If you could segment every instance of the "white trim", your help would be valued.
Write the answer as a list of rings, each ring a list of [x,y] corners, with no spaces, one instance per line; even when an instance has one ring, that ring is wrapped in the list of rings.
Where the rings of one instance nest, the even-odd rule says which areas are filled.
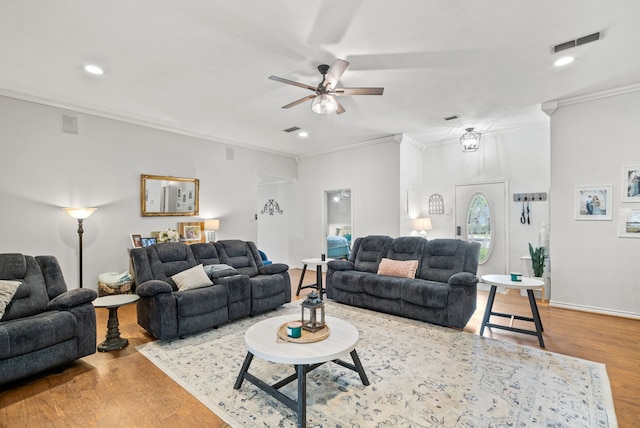
[[[402,134],[394,134],[386,136],[353,144],[310,153],[299,155],[294,158],[297,160],[332,153],[358,148],[380,144],[393,142],[399,144],[402,140]]]
[[[600,91],[588,94],[571,97],[555,100],[558,104],[556,105],[559,107],[565,106],[597,100],[605,98],[612,97],[634,92],[640,91],[640,83],[612,89]]]
[[[549,300],[549,306],[566,309],[600,314],[634,319],[640,319],[640,313],[637,313],[600,308],[589,306],[574,304],[570,303],[566,303]]]

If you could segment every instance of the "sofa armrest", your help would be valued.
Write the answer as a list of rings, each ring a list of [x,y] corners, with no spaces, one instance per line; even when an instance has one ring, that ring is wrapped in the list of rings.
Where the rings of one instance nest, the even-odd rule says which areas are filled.
[[[240,274],[236,269],[232,268],[230,269],[226,269],[218,271],[212,271],[210,275],[209,276],[212,281],[217,284],[216,280],[222,278],[224,278],[230,276],[240,275]]]
[[[136,286],[136,292],[139,296],[144,297],[150,297],[154,296],[158,294],[171,293],[173,292],[173,288],[166,282],[159,280],[150,280]]]
[[[265,265],[261,266],[258,270],[258,273],[262,275],[271,275],[286,272],[288,271],[289,267],[287,264],[281,263],[271,263],[273,264]]]
[[[332,260],[328,262],[328,268],[329,268],[335,271],[340,271],[355,270],[355,264],[347,260]]]
[[[458,272],[450,277],[448,283],[449,285],[470,286],[477,284],[479,280],[477,276],[468,272]]]
[[[96,291],[89,289],[72,289],[61,294],[47,303],[47,310],[65,310],[91,302],[97,298],[98,296]]]

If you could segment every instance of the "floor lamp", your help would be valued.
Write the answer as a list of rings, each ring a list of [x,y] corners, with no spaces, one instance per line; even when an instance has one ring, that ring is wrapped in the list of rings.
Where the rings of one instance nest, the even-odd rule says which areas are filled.
[[[78,280],[79,284],[79,288],[83,288],[83,255],[82,236],[84,231],[83,228],[83,220],[91,216],[93,212],[97,210],[97,208],[64,208],[64,211],[74,218],[76,218],[78,222],[78,228],[77,232],[79,236],[79,276]]]

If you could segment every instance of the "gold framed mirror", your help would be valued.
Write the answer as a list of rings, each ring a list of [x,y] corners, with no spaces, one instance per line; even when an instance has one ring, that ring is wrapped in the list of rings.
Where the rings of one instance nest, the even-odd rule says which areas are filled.
[[[199,180],[192,178],[183,178],[168,176],[141,174],[140,191],[141,216],[194,216],[199,214]]]

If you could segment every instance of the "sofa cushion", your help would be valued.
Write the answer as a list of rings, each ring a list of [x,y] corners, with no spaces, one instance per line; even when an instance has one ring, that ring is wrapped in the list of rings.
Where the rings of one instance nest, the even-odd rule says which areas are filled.
[[[415,274],[418,267],[419,262],[416,260],[410,260],[402,261],[383,258],[380,263],[377,273],[378,275],[382,275],[398,277],[411,278],[411,279],[415,278]]]
[[[454,239],[438,239],[429,241],[428,240],[421,262],[418,272],[416,276],[422,279],[446,283],[453,274],[463,271],[465,265],[466,249],[469,244],[465,241]]]
[[[367,295],[374,296],[385,299],[400,299],[401,295],[402,285],[407,278],[390,277],[386,276],[373,275],[369,275],[363,279],[364,290]]]
[[[200,263],[199,265],[176,274],[171,277],[180,291],[184,291],[213,285],[213,282],[209,278],[203,267]]]
[[[353,271],[337,271],[333,273],[332,288],[342,290],[349,292],[356,293],[364,293],[364,277],[373,276],[376,274],[371,273],[352,270]]]
[[[401,300],[424,307],[437,308],[442,309],[447,308],[449,296],[449,286],[443,283],[418,279],[406,280],[402,283],[401,292]]]
[[[387,250],[393,241],[391,237],[380,235],[372,235],[356,239],[350,260],[354,263],[355,269],[362,272],[376,273],[381,260],[386,254]]]
[[[256,262],[256,259],[247,242],[239,240],[222,240],[215,243],[216,249],[219,255],[221,263],[230,265],[242,274],[252,277],[258,275],[258,266]]]
[[[424,251],[427,241],[423,238],[416,236],[408,236],[406,237],[399,237],[394,239],[387,250],[385,257],[396,260],[420,260]]]
[[[1,320],[5,312],[6,307],[12,299],[21,284],[19,281],[0,280],[0,318]]]
[[[49,347],[73,338],[76,336],[76,318],[71,312],[61,311],[49,311],[25,318],[8,321],[0,324],[0,359],[9,358],[26,354]]]
[[[210,313],[226,307],[228,299],[228,294],[225,287],[221,285],[215,285],[210,287],[195,289],[187,293],[175,293],[178,315],[180,318],[197,316]]]
[[[190,246],[196,259],[198,263],[202,263],[204,265],[217,265],[221,263],[219,257],[219,256],[214,244],[210,243],[195,243]]]

